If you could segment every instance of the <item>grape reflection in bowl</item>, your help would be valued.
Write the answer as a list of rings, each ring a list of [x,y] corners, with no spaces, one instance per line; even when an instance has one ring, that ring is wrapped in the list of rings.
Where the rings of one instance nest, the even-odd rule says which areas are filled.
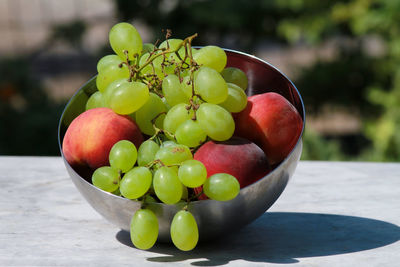
[[[280,94],[293,104],[303,119],[303,129],[297,143],[288,156],[267,175],[256,182],[242,189],[235,199],[225,202],[210,200],[206,200],[190,202],[188,209],[194,216],[198,224],[200,240],[208,240],[242,227],[262,215],[280,196],[294,172],[301,155],[302,147],[302,137],[304,129],[305,113],[303,102],[300,94],[294,85],[288,78],[272,65],[254,56],[231,50],[225,49],[228,58],[227,67],[234,67],[239,68],[245,72],[248,78],[249,84],[247,91],[248,96],[272,91]],[[58,135],[59,147],[67,170],[74,184],[91,206],[107,220],[121,229],[129,231],[130,227],[130,221],[133,215],[141,206],[141,202],[136,201],[117,196],[99,189],[80,176],[66,161],[62,151],[62,141],[68,126],[72,120],[85,110],[85,105],[89,96],[96,91],[96,81],[95,76],[74,94],[64,110],[59,123]],[[170,225],[174,215],[187,203],[180,203],[173,205],[169,205],[161,203],[149,203],[145,205],[157,215],[159,223],[159,231],[158,242],[170,242]]]

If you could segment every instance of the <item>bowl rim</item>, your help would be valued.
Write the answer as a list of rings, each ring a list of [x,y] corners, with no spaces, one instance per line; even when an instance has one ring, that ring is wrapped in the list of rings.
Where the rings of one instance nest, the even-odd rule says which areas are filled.
[[[272,176],[290,157],[294,152],[299,145],[302,145],[302,138],[305,130],[306,118],[306,113],[304,103],[301,95],[299,91],[293,82],[279,69],[270,63],[254,55],[239,51],[231,49],[224,48],[220,47],[225,51],[235,54],[238,54],[252,59],[266,65],[274,70],[291,84],[296,92],[301,104],[302,112],[302,116],[303,123],[301,132],[296,143],[293,147],[289,154],[280,163],[275,166],[273,170],[263,177],[256,181],[240,189],[240,191],[249,187],[256,186],[260,182],[265,179]],[[85,87],[94,80],[97,76],[97,74],[82,85],[70,98],[66,104],[62,112],[59,120],[57,134],[58,144],[60,151],[61,156],[65,164],[67,164],[74,173],[85,182],[94,189],[98,191],[123,200],[136,202],[141,204],[141,201],[130,199],[120,196],[111,193],[103,190],[95,186],[91,183],[78,174],[66,160],[62,151],[61,132],[62,122],[64,118],[65,113],[72,101],[82,90]],[[190,201],[190,204],[210,202],[215,200],[208,199],[204,200],[198,200]],[[177,205],[175,204],[171,205],[163,203],[156,202],[151,205],[172,206]],[[200,48],[203,46],[193,46],[193,48]]]

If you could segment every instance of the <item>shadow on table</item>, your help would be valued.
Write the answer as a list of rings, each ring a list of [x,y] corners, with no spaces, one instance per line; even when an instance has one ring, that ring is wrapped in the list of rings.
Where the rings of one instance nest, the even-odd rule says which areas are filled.
[[[180,251],[171,244],[156,244],[150,251],[167,255],[147,258],[150,262],[177,262],[198,259],[198,261],[192,261],[191,265],[200,266],[208,266],[223,265],[235,260],[241,259],[254,262],[287,263],[294,263],[298,262],[297,258],[333,255],[355,252],[384,246],[400,240],[400,227],[393,224],[378,220],[359,217],[325,214],[300,213],[268,212],[249,225],[237,232],[220,239],[208,242],[199,243],[193,251],[185,252]],[[119,231],[116,236],[117,240],[126,245],[133,247],[128,231]]]

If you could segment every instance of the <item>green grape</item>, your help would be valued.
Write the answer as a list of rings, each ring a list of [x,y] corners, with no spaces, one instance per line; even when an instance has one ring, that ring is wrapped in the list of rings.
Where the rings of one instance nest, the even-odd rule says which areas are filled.
[[[136,113],[136,121],[142,133],[149,135],[155,135],[155,130],[153,126],[152,120],[156,118],[155,122],[156,128],[162,128],[164,119],[166,114],[159,115],[159,114],[167,111],[167,109],[160,97],[153,93],[150,93],[150,96],[148,100]]]
[[[248,86],[248,79],[245,73],[241,70],[237,68],[233,67],[227,67],[229,68],[225,68],[221,73],[222,76],[227,83],[232,83],[237,85],[244,90],[246,90]]]
[[[123,197],[130,199],[136,199],[144,195],[149,189],[151,185],[152,181],[152,173],[148,168],[144,167],[135,167],[125,174],[120,183],[120,190]]]
[[[176,66],[174,64],[175,60],[173,61],[166,55],[164,56],[160,56],[158,57],[154,60],[154,64],[158,67],[157,68],[161,69],[163,74],[165,73],[166,75],[173,74],[174,74]],[[164,58],[165,56],[165,60]]]
[[[177,176],[178,174],[179,167],[177,166],[169,166],[169,168],[173,170],[176,174]],[[184,187],[182,184],[182,190],[184,190],[183,187]]]
[[[200,124],[196,121],[189,119],[179,125],[177,129],[176,128],[175,136],[178,143],[185,145],[189,147],[196,147],[198,146],[206,140],[207,136],[207,135],[203,130]]]
[[[202,128],[211,139],[218,141],[224,141],[229,139],[233,134],[235,129],[235,125],[232,116],[228,111],[221,107],[217,105],[206,103],[202,103],[196,113],[197,119]]]
[[[215,46],[205,46],[197,51],[193,57],[194,60],[200,65],[201,65],[212,68],[218,72],[220,72],[225,68],[227,61],[227,57],[225,51],[219,47]]]
[[[183,40],[181,39],[168,39],[164,41],[159,45],[160,50],[161,49],[167,49],[169,45],[170,51],[172,51],[177,49],[183,42]],[[178,52],[182,59],[185,55],[185,49],[183,45],[178,51]]]
[[[120,181],[120,175],[118,171],[118,170],[108,166],[104,166],[95,170],[92,176],[92,184],[97,187],[103,190],[108,192],[112,192],[118,189]]]
[[[163,203],[168,204],[175,204],[181,199],[182,195],[182,185],[179,180],[178,176],[174,170],[168,167],[164,166],[156,170],[154,174],[153,182],[154,190],[157,196]]]
[[[171,146],[176,146],[177,144],[176,142],[169,140],[168,141],[164,141],[161,145],[160,148]]]
[[[167,49],[168,45],[170,49],[170,51],[174,51],[178,49],[178,48],[183,42],[183,40],[179,39],[170,39],[163,41],[159,46],[159,48],[163,48]],[[181,58],[183,60],[185,57],[185,49],[183,45],[178,51],[179,57],[177,56],[175,52],[173,53],[168,53],[166,54],[167,58],[167,60],[173,63],[181,62]],[[170,65],[172,66],[168,66],[166,70],[167,74],[171,74],[174,73],[175,67],[174,65]],[[186,60],[187,64],[188,63],[190,59],[188,57]]]
[[[126,58],[124,51],[127,51],[129,56],[129,60],[134,60],[134,54],[140,54],[142,50],[142,40],[140,35],[134,26],[128,23],[123,22],[117,24],[112,27],[109,33],[109,41],[111,46],[114,51],[120,58],[125,60]]]
[[[127,115],[132,119],[132,120],[136,122],[136,113],[134,112]]]
[[[109,158],[110,166],[124,173],[128,172],[134,165],[136,163],[137,155],[137,150],[134,144],[131,142],[127,140],[121,140],[114,144],[110,151],[109,156]]]
[[[118,66],[122,63],[122,59],[118,56],[114,54],[112,55],[107,55],[103,57],[98,61],[97,65],[97,69],[98,73],[105,72],[108,67],[112,65],[113,66]]]
[[[145,140],[140,146],[138,150],[138,154],[137,161],[139,166],[144,166],[153,161],[156,154],[160,147],[159,146],[157,143],[151,140]]]
[[[182,195],[181,200],[183,200],[187,201],[188,199],[188,191],[187,187],[182,184]]]
[[[186,76],[190,75],[190,70],[189,70],[185,68],[186,69],[180,69],[179,76],[182,79]],[[176,71],[174,74],[177,75],[178,75]]]
[[[145,250],[150,249],[155,243],[158,237],[159,227],[158,221],[156,216],[151,210],[147,209],[138,209],[135,213],[131,220],[130,227],[130,235],[132,243],[138,248]]]
[[[167,111],[171,109],[171,107],[166,100],[165,96],[164,98],[163,96],[161,99],[163,102],[167,110]]]
[[[130,82],[124,79],[120,80],[117,80],[111,83],[107,88],[104,93],[104,98],[107,105],[109,107],[116,113],[125,115],[133,113],[139,109],[148,101],[149,97],[149,90],[147,86],[143,83],[134,81]],[[137,113],[136,116],[137,119]]]
[[[182,211],[177,212],[174,217],[172,221],[170,230],[171,238],[175,246],[179,249],[183,251],[188,251],[193,249],[196,247],[199,237],[198,227],[196,221],[194,217],[190,212],[185,210],[180,210]]]
[[[152,64],[149,64],[144,67],[141,71],[142,74],[146,75],[147,80],[152,80],[154,74],[157,75],[158,78],[162,80],[164,78],[164,74],[161,67],[162,58],[159,57],[154,60]],[[140,59],[139,63],[139,67],[143,67],[147,61],[150,55],[149,53],[145,53]]]
[[[153,51],[155,47],[154,44],[148,43],[144,43],[142,49],[142,55],[146,53],[152,52]]]
[[[187,50],[188,54],[186,55],[186,51],[184,47],[178,50],[180,51],[178,52],[182,60],[179,60],[179,62],[182,62],[183,59],[184,61],[187,65],[182,65],[186,67],[190,65],[190,57],[189,50]],[[181,69],[181,77],[185,76],[190,75],[190,70],[187,68],[183,69]],[[194,57],[194,56],[198,50],[192,47],[191,50],[191,56]],[[186,57],[186,60],[185,58]]]
[[[88,100],[86,104],[86,110],[93,109],[93,108],[104,107],[106,106],[104,102],[105,102],[102,93],[99,91],[97,91],[91,95]]]
[[[236,178],[230,174],[224,173],[217,173],[208,178],[205,182],[203,186],[204,193],[211,199],[219,201],[228,201],[235,198],[239,193],[240,189],[240,185]]]
[[[181,103],[172,107],[167,113],[165,117],[163,125],[163,129],[173,134],[174,134],[179,125],[185,121],[192,118],[194,113],[193,114],[193,110],[186,110],[189,105],[182,103]]]
[[[186,160],[180,165],[178,173],[178,177],[182,183],[184,185],[188,187],[193,188],[200,187],[206,181],[207,177],[207,171],[203,163],[199,161],[195,160]]]
[[[236,113],[241,111],[246,108],[247,102],[247,96],[243,90],[243,89],[238,86],[235,84],[231,83],[227,83],[228,87],[228,96],[226,100],[220,104],[218,104],[227,110],[227,111]]]
[[[204,101],[214,104],[218,104],[224,102],[228,95],[228,89],[227,85],[225,81],[219,73],[215,70],[211,68],[207,67],[201,67],[195,76],[194,83],[196,93],[199,94]]]
[[[121,193],[119,188],[118,187],[115,191],[111,192],[113,194],[119,196],[121,196]]]
[[[150,53],[146,53],[140,58],[139,65],[141,67],[147,62],[149,58],[153,58],[152,63],[144,67],[141,72],[145,74],[154,74],[154,73],[161,79],[163,79],[164,75],[164,71],[166,74],[173,74],[175,69],[175,66],[168,63],[166,60],[164,63],[164,56],[167,61],[168,57],[163,55],[159,55],[162,53],[159,51],[157,51],[150,56]],[[151,65],[155,66],[154,67],[154,71],[152,66]]]
[[[109,85],[114,81],[118,80],[123,79],[127,80],[130,76],[130,74],[128,68],[124,64],[121,68],[117,65],[108,65],[104,70],[97,75],[96,80],[96,84],[97,88],[100,92],[104,92]]]
[[[196,55],[199,50],[200,49],[196,49],[192,47],[191,51],[192,55],[193,58],[195,55],[195,53]]]
[[[147,194],[144,199],[144,202],[147,203],[157,203],[157,200],[153,197],[151,195]]]
[[[163,164],[168,166],[171,165],[175,165],[179,164],[184,161],[193,158],[192,154],[190,150],[187,146],[179,144],[172,146],[163,147],[155,154],[155,159],[161,160]]]
[[[167,102],[171,107],[176,105],[180,103],[187,103],[189,102],[189,98],[187,96],[181,88],[181,84],[177,75],[171,74],[164,78],[162,84],[162,90],[165,98]]]
[[[175,39],[171,38],[173,39],[168,39],[163,41],[158,47],[158,48],[163,49],[167,49],[169,47],[171,51],[176,49],[183,41],[182,39]]]

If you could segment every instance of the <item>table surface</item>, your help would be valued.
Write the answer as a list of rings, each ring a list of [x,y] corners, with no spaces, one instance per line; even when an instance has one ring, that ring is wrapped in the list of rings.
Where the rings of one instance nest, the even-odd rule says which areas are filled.
[[[127,233],[110,224],[92,209],[79,193],[70,179],[60,157],[16,157],[0,156],[0,266],[161,266],[165,264],[191,266],[218,266],[227,264],[233,266],[280,266],[284,264],[298,266],[400,266],[400,163],[313,162],[300,161],[295,173],[282,195],[268,211],[252,223],[237,232],[212,242],[199,244],[192,252],[180,252],[171,244],[158,244],[149,251],[142,251],[134,248]]]

